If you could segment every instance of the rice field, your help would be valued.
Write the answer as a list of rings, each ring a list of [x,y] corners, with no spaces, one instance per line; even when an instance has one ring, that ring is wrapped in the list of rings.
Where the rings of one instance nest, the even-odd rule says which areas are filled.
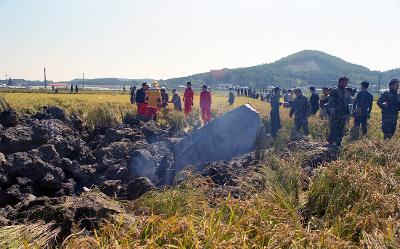
[[[209,199],[209,191],[214,188],[208,179],[195,175],[190,176],[181,184],[156,192],[150,192],[135,201],[124,203],[133,220],[118,217],[105,223],[91,235],[72,236],[63,243],[62,248],[400,248],[400,154],[397,148],[400,142],[398,134],[391,141],[383,141],[380,129],[380,116],[378,108],[374,105],[368,136],[352,143],[346,138],[338,160],[320,167],[305,190],[301,188],[301,152],[283,156],[279,152],[288,143],[292,122],[288,115],[288,110],[282,108],[281,114],[283,126],[273,147],[268,151],[264,161],[259,163],[257,174],[248,178],[241,179],[241,186],[256,180],[264,182],[266,187],[261,191],[252,191],[247,198],[239,199],[229,197]],[[1,93],[13,108],[23,113],[34,113],[46,105],[54,105],[62,107],[70,114],[74,113],[82,116],[86,122],[90,122],[92,113],[105,108],[114,115],[115,122],[120,122],[127,113],[135,112],[136,107],[129,104],[129,95],[120,93],[90,93],[68,94],[20,93]],[[216,116],[248,102],[260,113],[267,128],[269,121],[269,103],[238,96],[233,106],[228,106],[226,93],[214,93],[213,98],[212,113]],[[312,139],[318,141],[324,141],[328,126],[327,122],[314,116],[309,120]],[[181,114],[173,112],[170,108],[169,114],[162,113],[159,122],[167,124],[183,118]],[[198,100],[196,96],[193,120],[189,124],[199,121],[198,110]],[[0,238],[3,233],[0,227]]]

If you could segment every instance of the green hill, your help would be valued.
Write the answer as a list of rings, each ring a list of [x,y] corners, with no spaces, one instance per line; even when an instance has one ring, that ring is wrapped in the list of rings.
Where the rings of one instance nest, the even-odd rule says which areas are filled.
[[[281,59],[276,62],[249,67],[233,69],[224,69],[219,71],[202,73],[180,78],[175,78],[164,81],[165,84],[171,86],[182,84],[187,81],[191,81],[195,84],[207,84],[214,86],[221,84],[227,84],[247,86],[259,88],[275,85],[279,85],[283,87],[308,86],[314,85],[319,87],[336,84],[337,79],[342,76],[346,76],[350,78],[350,84],[357,84],[358,81],[367,80],[374,84],[378,83],[379,76],[381,73],[381,80],[383,85],[391,78],[400,77],[400,69],[393,70],[382,73],[378,71],[372,71],[365,67],[347,62],[339,58],[319,51],[309,50],[304,50]]]

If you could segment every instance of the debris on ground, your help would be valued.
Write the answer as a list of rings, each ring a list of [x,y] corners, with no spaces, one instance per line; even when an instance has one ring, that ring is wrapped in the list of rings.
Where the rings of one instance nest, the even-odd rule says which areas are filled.
[[[250,152],[254,150],[257,136],[263,127],[259,113],[248,104],[226,113],[207,124],[201,128],[193,132],[186,137],[175,144],[175,165],[177,173],[185,167],[190,165],[197,167],[206,162],[229,160],[236,156]]]

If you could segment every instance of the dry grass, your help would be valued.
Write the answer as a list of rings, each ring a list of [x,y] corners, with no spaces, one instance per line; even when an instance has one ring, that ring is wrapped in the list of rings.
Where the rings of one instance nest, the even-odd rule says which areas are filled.
[[[48,248],[52,246],[56,238],[60,231],[60,228],[54,228],[54,224],[50,223],[45,224],[41,222],[32,224],[20,225],[8,226],[0,227],[0,248]]]
[[[400,139],[398,133],[391,141],[383,141],[380,129],[380,117],[378,109],[374,107],[371,120],[371,127],[368,136],[356,142],[351,142],[346,139],[338,160],[321,167],[312,179],[308,190],[302,192],[300,187],[301,175],[301,153],[279,157],[279,151],[288,143],[292,122],[288,117],[288,110],[281,109],[283,127],[276,141],[271,142],[273,149],[263,154],[264,159],[257,171],[250,175],[242,176],[239,186],[249,194],[245,198],[239,199],[221,197],[212,199],[209,194],[217,188],[208,179],[197,176],[191,176],[180,184],[157,192],[151,192],[133,202],[124,203],[127,208],[127,214],[131,219],[120,217],[105,224],[91,236],[73,236],[64,242],[63,247],[68,248],[400,248],[400,155],[397,149]],[[16,109],[21,112],[35,112],[43,105],[57,105],[67,109],[68,113],[78,113],[90,124],[94,126],[105,120],[109,122],[120,122],[124,115],[135,112],[135,107],[129,104],[129,96],[120,94],[64,94],[54,95],[39,93],[32,94],[14,93],[6,93],[4,98]],[[235,106],[230,106],[226,103],[227,97],[221,94],[214,94],[212,112],[216,116],[246,103],[250,103],[260,112],[267,129],[269,108],[267,103],[238,96]],[[159,123],[179,130],[188,126],[197,126],[200,122],[198,108],[196,104],[193,114],[185,120],[182,114],[171,111],[161,113]],[[311,137],[316,140],[324,140],[328,125],[317,117],[312,117],[310,121]],[[262,188],[255,187],[253,183],[262,183]]]
[[[267,155],[264,167],[260,165],[259,175],[251,178],[243,177],[243,187],[256,178],[268,183],[265,189],[257,192],[249,191],[248,198],[239,199],[227,198],[210,200],[206,195],[213,187],[208,180],[200,177],[191,178],[180,185],[160,192],[151,192],[129,205],[129,212],[137,218],[133,224],[122,219],[105,224],[91,239],[95,239],[99,248],[275,248],[399,248],[400,225],[399,216],[400,192],[400,168],[397,154],[390,160],[378,160],[360,156],[360,150],[378,149],[373,144],[360,143],[345,147],[340,159],[321,168],[314,178],[308,191],[304,192],[304,201],[299,201],[299,163],[292,159],[287,160],[278,158],[271,154]],[[365,158],[368,162],[362,160],[354,161],[355,156]],[[390,148],[391,143],[383,145],[385,151]],[[377,158],[383,159],[378,153]],[[399,140],[392,142],[398,144]]]

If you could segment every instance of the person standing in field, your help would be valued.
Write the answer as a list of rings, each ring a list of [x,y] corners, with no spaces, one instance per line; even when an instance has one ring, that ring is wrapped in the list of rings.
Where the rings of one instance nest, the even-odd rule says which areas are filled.
[[[136,86],[134,86],[130,88],[130,100],[131,104],[134,104],[136,101]]]
[[[385,139],[391,139],[395,133],[397,125],[398,114],[400,106],[398,90],[399,90],[399,85],[400,81],[397,79],[392,79],[389,84],[389,90],[383,93],[378,100],[377,104],[380,108],[382,113],[382,129]]]
[[[355,99],[353,107],[354,109],[352,114],[354,118],[354,124],[352,130],[352,136],[351,134],[352,139],[358,139],[359,135],[360,125],[361,127],[363,136],[364,135],[366,135],[368,131],[368,119],[370,118],[370,114],[372,110],[373,100],[373,95],[368,91],[369,83],[370,82],[364,81],[362,82],[361,83],[361,90],[357,95]]]
[[[161,96],[161,92],[159,87],[159,83],[156,81],[155,80],[152,84],[152,87],[148,89],[147,94],[148,98],[147,111],[147,115],[150,117],[155,121],[157,120],[157,116],[158,110],[161,106],[162,100],[161,102],[162,97]]]
[[[322,90],[322,95],[320,99],[320,118],[323,119],[327,119],[329,118],[328,107],[328,101],[330,90],[328,87],[323,87]]]
[[[149,88],[148,84],[147,83],[143,83],[141,88],[136,91],[136,97],[135,101],[137,105],[137,114],[142,117],[147,117],[147,92]]]
[[[184,103],[184,113],[186,116],[190,114],[192,110],[194,98],[194,93],[191,87],[191,82],[187,82],[187,86],[185,90],[183,99]]]
[[[203,84],[202,89],[202,90],[200,94],[200,101],[201,113],[202,119],[205,124],[209,122],[211,119],[212,118],[211,113],[211,106],[212,102],[211,95],[210,91],[207,90],[207,86]]]
[[[162,87],[161,90],[161,105],[163,108],[167,108],[168,106],[169,100],[169,96],[167,92],[165,87]]]
[[[293,93],[291,89],[289,89],[289,91],[288,89],[284,95],[284,99],[286,109],[287,108],[291,107],[293,100]]]
[[[281,128],[280,118],[279,107],[281,105],[280,98],[281,97],[280,94],[281,89],[279,87],[276,87],[273,89],[273,93],[270,95],[269,100],[269,101],[271,105],[270,115],[271,129],[271,135],[274,139],[277,135],[278,130]]]
[[[172,91],[173,97],[172,95],[171,104],[172,102],[174,106],[174,110],[179,111],[177,112],[181,112],[182,110],[181,96],[179,94],[176,89],[173,89]]]
[[[308,121],[308,117],[310,113],[311,108],[308,100],[302,93],[301,89],[297,87],[294,91],[295,96],[296,96],[293,102],[289,113],[289,117],[295,116],[294,121],[294,125],[293,134],[291,135],[295,135],[300,134],[301,130],[302,129],[303,129],[304,135],[308,136],[309,134]]]
[[[233,105],[235,101],[235,94],[232,88],[231,87],[229,93],[228,97],[228,101],[229,105]]]
[[[328,109],[330,116],[330,120],[329,125],[330,127],[328,139],[328,144],[340,147],[343,139],[345,124],[346,126],[346,121],[350,115],[349,105],[353,104],[352,103],[352,98],[349,92],[346,90],[349,80],[346,76],[339,79],[337,88],[333,89],[328,99]]]
[[[310,99],[309,100],[311,108],[311,114],[314,115],[318,112],[319,108],[319,103],[320,99],[315,87],[314,88],[313,86],[309,88],[311,93]]]

